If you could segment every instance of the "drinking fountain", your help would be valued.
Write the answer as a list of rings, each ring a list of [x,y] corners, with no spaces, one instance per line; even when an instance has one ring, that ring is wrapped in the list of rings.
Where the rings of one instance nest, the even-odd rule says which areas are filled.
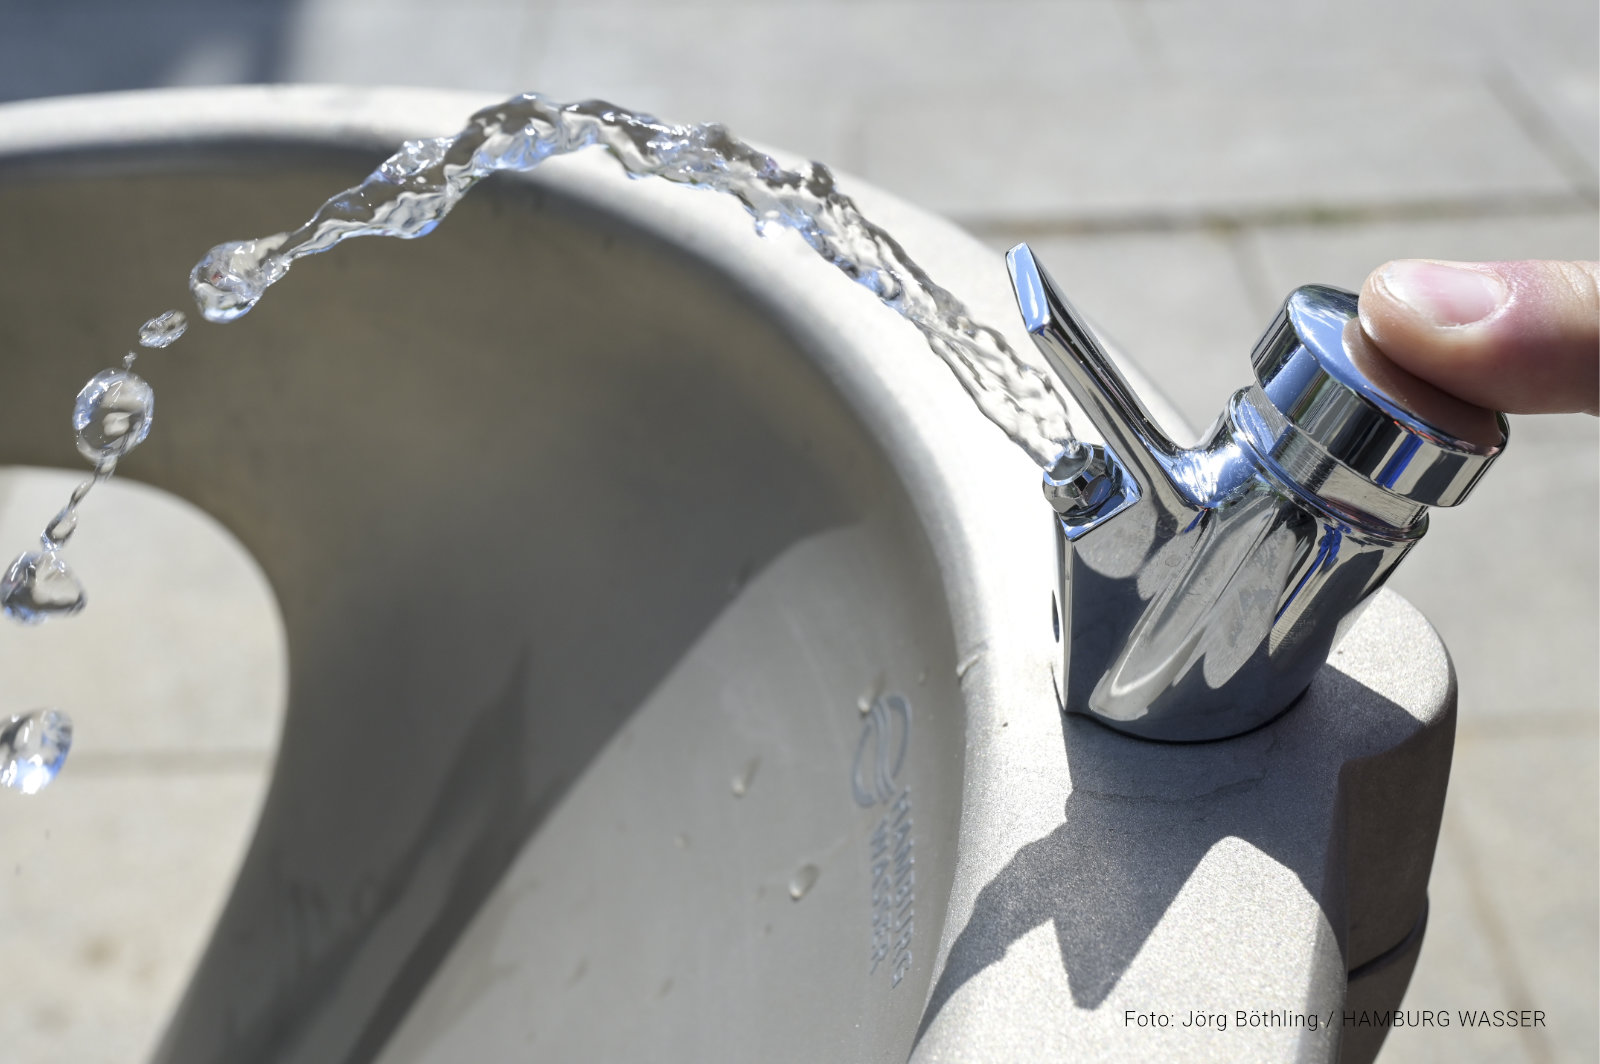
[[[1428,506],[1459,504],[1506,445],[1506,417],[1464,402],[1411,375],[1384,357],[1360,330],[1356,293],[1310,284],[1292,292],[1251,355],[1257,382],[1238,392],[1203,443],[1181,449],[1163,432],[1025,243],[1008,253],[1008,264],[1025,322],[1043,354],[1107,440],[1106,446],[1073,445],[1045,475],[1044,492],[1060,515],[1061,599],[1065,604],[1064,706],[1133,735],[1178,741],[1226,738],[1259,726],[1282,712],[1305,690],[1354,612],[1364,605],[1426,531]]]
[[[708,1061],[1372,1060],[1419,951],[1454,727],[1454,673],[1433,629],[1381,580],[1423,529],[1423,508],[1459,499],[1503,442],[1503,426],[1396,383],[1352,341],[1340,292],[1300,289],[1255,351],[1256,379],[1197,449],[1169,445],[1180,419],[1133,364],[1080,320],[1025,249],[1010,264],[939,218],[843,177],[858,204],[1018,348],[1035,338],[1087,418],[1039,492],[1037,468],[982,417],[916,332],[795,242],[758,239],[733,203],[625,176],[590,152],[480,186],[426,241],[360,241],[302,266],[243,322],[203,329],[139,364],[162,398],[162,423],[119,473],[194,502],[233,533],[269,577],[288,636],[289,701],[269,793],[229,899],[153,1058],[158,1064],[499,1059]],[[0,454],[17,466],[70,464],[60,401],[124,346],[129,329],[176,299],[195,257],[220,240],[279,229],[363,174],[403,139],[453,130],[483,99],[453,92],[297,87],[173,90],[0,106],[0,173],[11,220],[0,257],[8,401]],[[101,706],[74,710],[83,743]]]

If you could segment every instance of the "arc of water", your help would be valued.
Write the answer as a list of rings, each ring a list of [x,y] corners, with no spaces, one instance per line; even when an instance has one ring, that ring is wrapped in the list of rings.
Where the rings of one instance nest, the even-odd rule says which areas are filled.
[[[1049,371],[1015,351],[998,331],[975,321],[960,300],[933,281],[889,233],[864,216],[820,162],[789,170],[716,124],[674,125],[600,101],[561,104],[531,92],[478,111],[455,136],[408,142],[361,183],[330,198],[300,228],[271,236],[217,245],[191,273],[191,291],[208,321],[231,321],[248,312],[300,257],[328,250],[352,236],[421,237],[432,231],[477,182],[497,171],[527,172],[551,158],[596,146],[611,155],[631,177],[652,177],[730,195],[743,205],[762,235],[786,229],[799,235],[816,253],[916,327],[983,412],[1041,466],[1048,467],[1072,434],[1066,408]]]

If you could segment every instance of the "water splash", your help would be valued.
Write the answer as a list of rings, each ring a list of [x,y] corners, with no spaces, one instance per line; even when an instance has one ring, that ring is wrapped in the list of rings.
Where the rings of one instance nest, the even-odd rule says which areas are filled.
[[[67,715],[55,709],[45,709],[11,717],[0,726],[0,785],[32,796],[49,784],[59,772],[70,749],[72,738],[72,723]]]
[[[1023,357],[994,329],[973,320],[964,304],[926,275],[891,235],[862,215],[823,164],[813,162],[792,170],[734,137],[721,124],[675,125],[599,101],[564,104],[526,93],[479,111],[457,135],[408,142],[360,184],[329,198],[298,230],[213,247],[193,269],[189,287],[203,315],[212,322],[232,321],[248,312],[300,257],[326,251],[352,236],[390,236],[409,240],[429,234],[478,181],[500,170],[527,172],[549,158],[596,146],[610,154],[631,177],[651,177],[731,195],[745,207],[760,234],[792,230],[815,252],[916,327],[984,413],[1041,466],[1047,466],[1072,436],[1066,409],[1049,371]]]
[[[169,310],[143,323],[139,333],[140,345],[147,348],[160,349],[168,347],[179,339],[187,329],[187,317],[181,310]]]
[[[98,467],[126,455],[146,439],[150,430],[154,399],[153,390],[147,382],[125,369],[107,369],[97,374],[87,382],[76,398],[72,418],[77,448],[82,455]]]
[[[499,170],[527,172],[549,158],[596,146],[610,154],[630,177],[651,177],[731,195],[751,214],[758,234],[793,231],[816,253],[917,328],[984,413],[1041,466],[1048,467],[1072,436],[1065,407],[1050,372],[1020,356],[996,330],[975,321],[963,304],[931,279],[890,234],[863,216],[823,164],[812,162],[791,171],[714,124],[679,126],[597,101],[561,104],[526,93],[480,111],[454,136],[407,142],[362,183],[327,200],[305,224],[291,232],[215,246],[191,271],[190,289],[202,314],[209,322],[229,322],[247,313],[301,256],[318,253],[356,236],[420,237],[429,233],[477,182]],[[106,369],[87,382],[75,401],[72,420],[77,449],[94,465],[94,478],[81,482],[40,535],[41,550],[18,554],[0,581],[0,612],[27,625],[77,612],[86,604],[85,591],[59,553],[78,527],[78,508],[95,484],[113,475],[120,460],[147,438],[153,417],[154,389],[131,371],[138,354],[129,350],[120,369]],[[53,777],[70,744],[71,723],[57,710],[12,717],[0,734],[0,783],[32,794]],[[165,349],[183,336],[188,324],[185,313],[171,309],[144,322],[138,340],[145,349]],[[747,794],[759,763],[757,757],[731,783],[735,796]]]
[[[56,550],[25,552],[15,559],[0,581],[0,610],[13,619],[25,624],[37,624],[54,616],[70,615],[81,611],[86,604],[86,595],[81,584]]]
[[[78,451],[94,465],[94,476],[76,485],[65,506],[48,521],[40,536],[41,551],[24,551],[15,557],[0,580],[0,612],[20,623],[34,625],[54,617],[69,616],[81,611],[86,603],[85,590],[59,553],[78,528],[80,506],[95,485],[113,475],[119,460],[147,438],[153,415],[154,393],[149,384],[128,370],[136,356],[131,351],[124,361],[124,369],[105,369],[88,380],[75,399],[71,422]],[[181,312],[170,311],[147,322],[141,333],[152,333],[157,347],[168,346],[181,336],[187,322]]]

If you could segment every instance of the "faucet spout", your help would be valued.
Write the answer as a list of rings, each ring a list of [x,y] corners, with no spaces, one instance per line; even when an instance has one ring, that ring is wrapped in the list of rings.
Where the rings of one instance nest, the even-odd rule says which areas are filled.
[[[1181,451],[1157,424],[1129,384],[1044,268],[1038,263],[1027,243],[1020,243],[1007,253],[1007,265],[1025,325],[1044,357],[1102,436],[1115,458],[1134,474],[1142,491],[1177,501],[1178,491],[1166,467]]]

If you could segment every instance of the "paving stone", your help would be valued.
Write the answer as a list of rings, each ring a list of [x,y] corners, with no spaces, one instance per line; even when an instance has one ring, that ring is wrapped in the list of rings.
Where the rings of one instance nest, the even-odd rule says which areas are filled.
[[[1504,932],[1505,946],[1525,984],[1529,1007],[1547,1010],[1549,1027],[1535,1032],[1553,1060],[1579,1062],[1600,1057],[1595,1005],[1600,999],[1600,852],[1595,813],[1600,797],[1595,758],[1597,734],[1595,708],[1589,704],[1543,728],[1463,728],[1458,744],[1449,800],[1454,820],[1470,840],[1482,890]]]
[[[1593,64],[1586,66],[1549,64],[1536,57],[1509,62],[1503,69],[1500,92],[1514,105],[1523,104],[1528,112],[1523,124],[1535,127],[1536,132],[1547,132],[1552,142],[1546,145],[1546,153],[1567,169],[1575,188],[1593,202],[1600,160],[1600,82]]]
[[[1346,224],[1273,226],[1251,229],[1246,239],[1253,253],[1259,256],[1259,268],[1274,292],[1311,280],[1358,289],[1368,272],[1391,258],[1426,257],[1462,260],[1500,260],[1529,258],[1600,259],[1600,216],[1590,207],[1555,212],[1435,219],[1393,220]]]
[[[1282,78],[1303,79],[1309,72],[1356,81],[1359,72],[1405,70],[1413,74],[1482,75],[1495,95],[1516,114],[1546,156],[1564,168],[1563,154],[1577,161],[1581,185],[1592,194],[1600,145],[1600,83],[1596,75],[1600,9],[1585,0],[1547,0],[1538,4],[1510,5],[1489,0],[1410,0],[1402,5],[1382,0],[1319,0],[1290,4],[1261,0],[1153,0],[1140,6],[1153,56],[1161,69],[1211,81],[1265,87]],[[1545,125],[1562,144],[1544,144],[1537,128]]]
[[[99,772],[71,763],[52,787],[29,799],[6,793],[0,832],[0,949],[11,967],[0,1009],[5,1059],[33,1064],[119,1064],[148,1058],[221,907],[265,789],[266,765],[213,772]]]
[[[1136,217],[1270,211],[1297,207],[1484,201],[1508,197],[1568,195],[1569,185],[1562,171],[1542,154],[1479,77],[1450,74],[1411,78],[1399,71],[1320,79],[1312,75],[1266,87],[1201,79],[1107,76],[1086,87],[1035,92],[1007,108],[968,98],[945,100],[935,109],[916,94],[890,95],[865,107],[862,175],[927,206],[971,222],[1050,218]],[[952,129],[962,130],[963,150],[930,167],[924,145],[948,138]]]
[[[1593,5],[1581,0],[1552,0],[1511,6],[1492,0],[1340,0],[1305,0],[1291,5],[1265,0],[1151,0],[1143,6],[1153,42],[1165,67],[1215,78],[1265,81],[1266,77],[1303,75],[1306,71],[1379,71],[1396,67],[1414,71],[1480,71],[1504,61],[1507,56],[1537,55],[1541,62],[1594,67],[1598,26]]]
[[[1474,56],[1460,48],[1454,34],[1439,33],[1437,13],[1429,3],[1382,4],[1366,0],[1314,0],[1292,4],[1274,3],[1269,0],[1217,0],[1200,4],[1186,0],[1155,0],[1143,6],[1152,44],[1163,68],[1184,74],[1260,83],[1314,72],[1348,72],[1392,67],[1450,69],[1472,68]]]
[[[412,2],[398,5],[370,3],[363,0],[313,0],[297,6],[288,24],[282,64],[274,80],[365,85],[399,85],[482,90],[506,95],[532,87],[517,84],[517,63],[531,36],[535,14],[522,4],[453,0],[446,16],[437,6]]]
[[[1473,866],[1468,863],[1454,805],[1449,804],[1429,884],[1429,923],[1419,959],[1401,1006],[1405,1011],[1445,1010],[1455,1026],[1400,1028],[1390,1032],[1379,1057],[1380,1064],[1516,1064],[1535,1061],[1525,1036],[1511,1029],[1462,1029],[1456,1022],[1456,1010],[1515,999],[1520,984],[1515,975],[1497,964],[1495,949],[1482,927],[1482,913],[1476,904],[1469,878]]]
[[[845,6],[785,3],[733,6],[718,4],[660,7],[564,6],[541,18],[518,72],[524,83],[561,98],[603,97],[677,121],[721,121],[743,136],[820,159],[842,169],[857,169],[868,154],[860,139],[885,132],[860,121],[884,92],[915,91],[925,112],[942,113],[953,95],[994,111],[996,97],[1055,76],[1062,41],[1093,40],[1096,46],[1082,53],[1083,69],[1103,71],[1137,61],[1114,0],[1081,0],[1072,4],[1016,3],[991,5],[880,3]],[[965,131],[951,123],[925,150],[928,155],[956,150]]]
[[[1511,445],[1470,499],[1457,508],[1434,512],[1429,533],[1397,572],[1392,585],[1419,607],[1441,633],[1456,665],[1463,718],[1513,717],[1599,706],[1593,652],[1600,637],[1595,590],[1600,583],[1594,515],[1600,503],[1596,424],[1587,418],[1588,442],[1529,440],[1525,418],[1515,420]]]
[[[289,5],[281,2],[199,4],[164,2],[129,5],[103,2],[64,5],[0,4],[0,100],[193,83],[227,83],[266,80],[278,75]]]
[[[672,84],[700,83],[733,97],[753,88],[787,91],[791,106],[803,108],[813,100],[840,97],[867,104],[857,94],[870,88],[927,91],[929,108],[937,108],[952,91],[1050,84],[1140,64],[1137,46],[1127,31],[1117,0],[1077,0],[1066,4],[1032,1],[983,4],[898,2],[853,4],[768,3],[737,5],[688,3],[637,8],[602,5],[561,6],[543,16],[529,59],[541,57],[544,71],[560,80],[577,71],[602,81]]]
[[[1446,0],[1430,0],[1441,17],[1434,24],[1453,34],[1459,42],[1473,46],[1481,58],[1493,61],[1531,62],[1543,66],[1568,66],[1588,71],[1591,79],[1600,60],[1600,8],[1586,0],[1544,0],[1523,4],[1507,4],[1486,0],[1473,0],[1465,5]]]

